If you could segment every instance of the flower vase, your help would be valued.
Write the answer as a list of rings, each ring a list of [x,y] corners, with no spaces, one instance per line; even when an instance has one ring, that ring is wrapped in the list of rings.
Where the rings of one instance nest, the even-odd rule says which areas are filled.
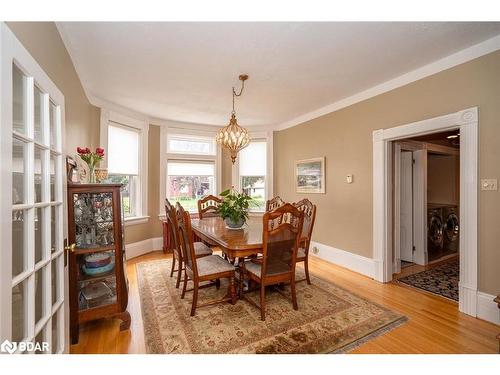
[[[89,175],[88,182],[92,184],[96,183],[95,168],[94,166],[89,165]]]

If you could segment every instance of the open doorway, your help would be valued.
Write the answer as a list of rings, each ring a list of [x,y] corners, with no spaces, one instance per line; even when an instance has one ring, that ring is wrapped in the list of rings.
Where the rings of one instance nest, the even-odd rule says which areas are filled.
[[[458,302],[459,296],[459,237],[460,227],[459,214],[460,192],[460,136],[459,129],[397,140],[393,142],[393,156],[394,218],[393,222],[394,246],[394,273],[393,278],[406,285]]]
[[[388,282],[393,280],[394,267],[393,206],[393,154],[392,149],[394,141],[446,131],[459,130],[460,134],[460,205],[459,218],[460,224],[459,247],[459,311],[463,312],[472,316],[477,316],[478,300],[478,189],[478,107],[473,107],[445,115],[395,127],[375,130],[373,134],[373,234],[374,278],[382,282]],[[418,204],[419,209],[425,209],[424,205]]]

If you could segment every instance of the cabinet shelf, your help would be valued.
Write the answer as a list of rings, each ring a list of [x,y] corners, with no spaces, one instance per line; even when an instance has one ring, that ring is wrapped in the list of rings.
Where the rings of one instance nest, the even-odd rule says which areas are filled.
[[[79,335],[79,325],[86,322],[103,318],[118,318],[122,320],[120,327],[121,330],[130,328],[130,315],[127,311],[128,297],[128,283],[126,273],[123,232],[123,217],[121,205],[121,184],[68,184],[68,230],[70,243],[90,244],[99,243],[111,243],[110,245],[90,247],[77,247],[69,256],[69,282],[70,324],[71,340],[73,344],[78,343]],[[95,275],[86,275],[81,268],[85,261],[84,255],[103,252],[113,252],[114,268],[106,273]],[[111,288],[112,292],[109,297],[94,301],[88,300],[88,287],[98,287],[98,283],[105,283]],[[96,202],[101,202],[107,209],[100,211],[95,210]]]

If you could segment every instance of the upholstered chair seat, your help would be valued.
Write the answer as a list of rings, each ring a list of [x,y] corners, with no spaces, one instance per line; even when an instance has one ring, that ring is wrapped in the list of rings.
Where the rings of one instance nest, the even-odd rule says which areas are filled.
[[[200,277],[219,273],[231,271],[235,271],[235,267],[218,255],[211,255],[197,259],[198,274]]]
[[[306,253],[305,249],[301,247],[301,248],[298,249],[297,255],[297,259],[302,259],[306,257]]]
[[[267,276],[274,276],[287,273],[290,267],[288,263],[268,263]],[[246,271],[251,273],[260,278],[261,278],[262,263],[257,263],[250,261],[245,262],[245,267]]]

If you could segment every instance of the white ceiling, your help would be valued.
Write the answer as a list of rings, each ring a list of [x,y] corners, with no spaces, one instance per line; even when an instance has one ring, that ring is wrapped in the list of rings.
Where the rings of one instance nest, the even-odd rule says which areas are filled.
[[[231,86],[239,84],[237,76],[246,72],[249,76],[243,96],[237,100],[236,110],[240,125],[278,125],[387,81],[500,34],[500,23],[340,23],[174,23],[88,22],[82,23],[62,22],[57,24],[90,100],[104,100],[156,118],[204,124],[226,125],[231,109]]]

